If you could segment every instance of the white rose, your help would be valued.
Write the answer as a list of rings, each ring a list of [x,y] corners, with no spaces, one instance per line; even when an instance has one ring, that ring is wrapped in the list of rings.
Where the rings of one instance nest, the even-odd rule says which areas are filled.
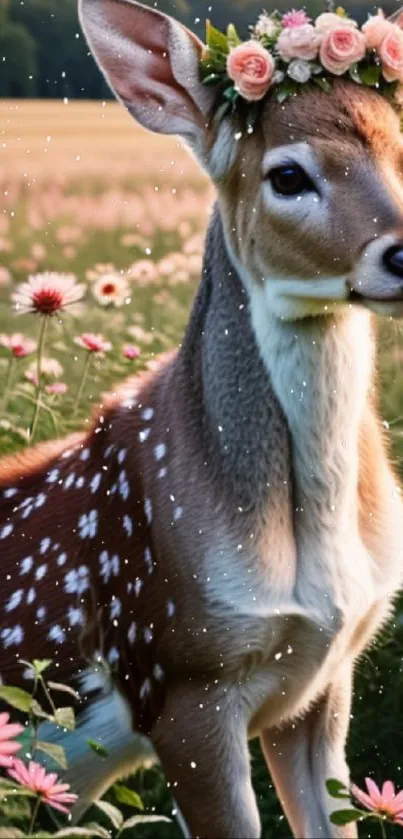
[[[290,78],[297,82],[302,84],[306,82],[310,79],[312,74],[311,67],[309,62],[302,59],[293,59],[290,63],[287,69],[287,73]]]
[[[257,36],[266,36],[271,37],[276,34],[278,30],[278,26],[269,16],[263,13],[259,17],[257,23],[255,27],[255,32]]]

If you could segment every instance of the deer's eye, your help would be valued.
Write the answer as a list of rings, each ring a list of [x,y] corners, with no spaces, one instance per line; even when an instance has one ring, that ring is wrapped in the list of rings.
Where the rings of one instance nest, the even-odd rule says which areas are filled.
[[[296,196],[302,193],[316,191],[315,187],[312,181],[303,169],[296,164],[288,164],[273,168],[267,175],[267,179],[270,181],[274,191],[279,195],[284,196]]]

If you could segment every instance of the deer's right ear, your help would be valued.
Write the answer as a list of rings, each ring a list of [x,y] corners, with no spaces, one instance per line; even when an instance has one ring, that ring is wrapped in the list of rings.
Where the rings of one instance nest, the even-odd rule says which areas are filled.
[[[90,47],[109,84],[128,110],[144,127],[157,132],[182,135],[199,153],[212,105],[213,97],[212,91],[201,84],[199,77],[199,63],[203,45],[193,34],[173,19],[157,11],[130,0],[80,0],[80,20]]]

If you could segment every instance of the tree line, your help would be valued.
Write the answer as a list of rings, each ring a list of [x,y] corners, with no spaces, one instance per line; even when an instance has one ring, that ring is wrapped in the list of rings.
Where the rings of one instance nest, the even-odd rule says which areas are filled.
[[[83,98],[108,98],[111,94],[88,50],[78,23],[76,0],[0,0],[0,97]],[[254,21],[262,9],[265,0],[234,0],[229,4],[227,0],[159,0],[142,0],[174,16],[203,37],[205,17],[211,17],[214,24],[220,28],[225,28],[230,18],[245,38],[248,32],[248,24]],[[367,0],[355,0],[355,9],[349,2],[348,9],[362,16],[370,7]],[[315,15],[324,10],[324,0],[309,0],[308,10]],[[292,0],[277,0],[275,6],[281,10],[293,6]],[[274,7],[270,2],[269,9]]]

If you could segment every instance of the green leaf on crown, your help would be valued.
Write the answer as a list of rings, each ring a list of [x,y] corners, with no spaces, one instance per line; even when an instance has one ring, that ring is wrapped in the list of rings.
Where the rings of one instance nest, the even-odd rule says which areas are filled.
[[[219,30],[214,27],[208,19],[206,22],[206,42],[209,48],[217,51],[222,53],[226,56],[229,52],[229,44],[226,35]]]
[[[231,22],[227,28],[227,40],[229,48],[232,49],[240,45],[241,44],[241,40],[235,27]]]

